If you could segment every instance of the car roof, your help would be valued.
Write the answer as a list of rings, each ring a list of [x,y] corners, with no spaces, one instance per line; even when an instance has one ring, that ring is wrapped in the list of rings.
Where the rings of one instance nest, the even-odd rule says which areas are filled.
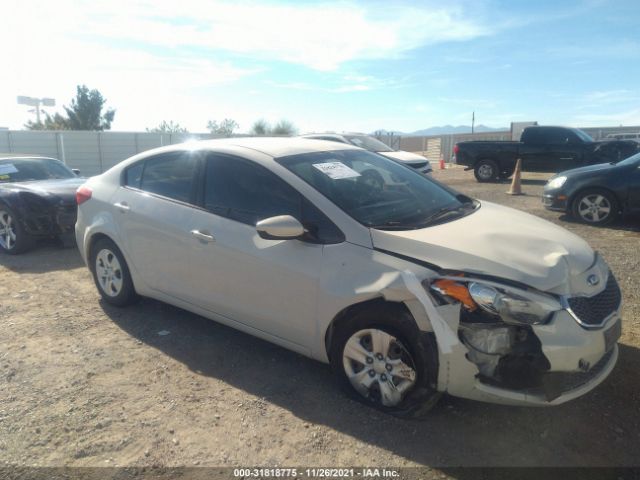
[[[55,159],[55,158],[37,154],[10,153],[0,153],[0,160],[13,159],[27,158],[50,159]]]
[[[171,151],[184,149],[185,145],[192,145],[196,148],[211,149],[215,149],[218,147],[237,147],[244,148],[260,152],[275,158],[292,155],[326,151],[332,151],[350,149],[359,149],[358,147],[330,141],[298,137],[234,137],[236,138],[217,139],[189,142],[164,147],[162,151]]]
[[[318,136],[325,136],[323,137],[332,136],[336,137],[355,136],[364,136],[371,137],[371,135],[365,133],[357,132],[343,132],[339,133],[333,132],[327,132],[323,133],[319,132],[312,133],[308,133],[300,136],[303,137],[310,138]]]

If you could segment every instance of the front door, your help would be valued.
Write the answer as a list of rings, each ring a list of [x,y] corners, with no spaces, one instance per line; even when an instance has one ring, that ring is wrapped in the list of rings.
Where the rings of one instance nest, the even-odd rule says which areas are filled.
[[[195,210],[191,220],[192,230],[206,233],[210,238],[194,238],[191,247],[191,272],[185,293],[189,295],[188,301],[195,302],[204,308],[244,324],[300,345],[310,347],[316,334],[315,316],[319,278],[322,263],[323,245],[299,240],[266,240],[259,237],[255,227],[257,221],[277,215],[292,215],[301,221],[302,198],[300,194],[269,170],[253,162],[235,157],[214,154],[207,158],[204,179],[204,191],[200,209]]]

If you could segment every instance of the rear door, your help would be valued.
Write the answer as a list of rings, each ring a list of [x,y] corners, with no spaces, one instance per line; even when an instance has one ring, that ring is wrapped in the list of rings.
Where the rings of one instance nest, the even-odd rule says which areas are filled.
[[[191,267],[186,259],[188,250],[194,245],[190,229],[196,197],[196,178],[200,167],[199,154],[189,151],[181,151],[152,156],[129,167],[124,173],[121,187],[112,198],[113,211],[122,241],[121,247],[125,250],[132,265],[146,284],[151,288],[173,296],[179,296],[184,281],[190,276]]]
[[[549,148],[545,141],[546,136],[544,127],[527,128],[523,134],[523,140],[519,149],[520,158],[522,159],[522,167],[524,171],[534,172],[539,171],[548,163],[549,152]]]
[[[521,148],[524,170],[539,172],[557,172],[579,167],[582,159],[583,144],[574,133],[568,129],[555,127],[536,127],[525,130],[525,142]]]

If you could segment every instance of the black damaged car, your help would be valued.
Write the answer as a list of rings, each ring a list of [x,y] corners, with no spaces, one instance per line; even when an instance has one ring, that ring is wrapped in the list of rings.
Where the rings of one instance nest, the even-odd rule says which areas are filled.
[[[25,252],[34,246],[38,238],[49,237],[58,237],[66,244],[71,244],[74,240],[74,227],[77,215],[76,190],[85,180],[59,160],[51,158],[30,155],[0,154],[0,251],[9,254],[17,254]]]
[[[547,209],[566,213],[583,222],[594,225],[603,225],[611,223],[624,214],[635,214],[640,213],[640,154],[636,154],[622,161],[594,165],[562,172],[550,179],[545,186],[542,199],[544,205]]]

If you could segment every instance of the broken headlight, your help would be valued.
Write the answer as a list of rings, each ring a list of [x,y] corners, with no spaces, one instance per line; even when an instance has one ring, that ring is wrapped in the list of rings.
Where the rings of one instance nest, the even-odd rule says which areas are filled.
[[[441,279],[433,283],[432,288],[441,294],[445,295],[460,301],[467,310],[474,311],[479,308],[484,311],[499,318],[506,323],[521,325],[530,325],[546,323],[554,312],[562,309],[560,303],[551,297],[543,294],[505,287],[504,288],[479,282],[465,282],[462,278],[458,280]]]

